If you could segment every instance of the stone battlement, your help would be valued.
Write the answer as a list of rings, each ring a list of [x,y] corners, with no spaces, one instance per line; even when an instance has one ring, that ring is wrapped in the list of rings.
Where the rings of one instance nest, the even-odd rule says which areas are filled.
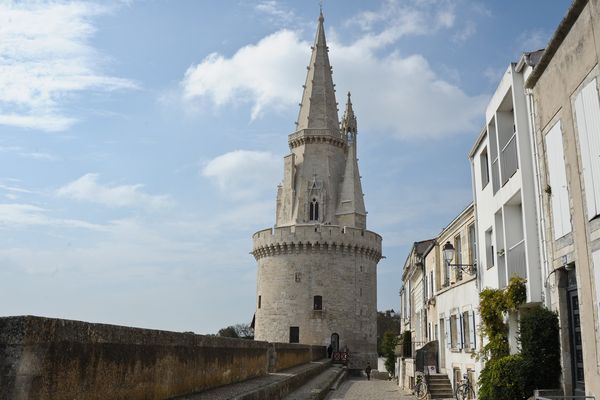
[[[292,149],[298,146],[308,143],[327,143],[342,148],[346,146],[346,142],[341,134],[333,135],[331,131],[326,129],[303,129],[288,135],[288,143],[290,148]]]
[[[354,253],[358,252],[377,261],[381,260],[382,237],[374,232],[362,229],[332,225],[293,225],[267,229],[256,232],[253,236],[253,249],[252,253],[257,260],[262,257],[279,254],[290,254],[304,252],[341,252]]]

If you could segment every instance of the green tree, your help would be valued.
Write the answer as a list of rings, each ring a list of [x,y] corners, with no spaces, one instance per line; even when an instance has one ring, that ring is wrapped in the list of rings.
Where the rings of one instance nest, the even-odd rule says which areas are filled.
[[[218,331],[217,336],[228,337],[232,338],[253,339],[254,337],[254,331],[249,324],[236,324],[223,328]]]
[[[390,331],[384,332],[381,348],[383,355],[385,358],[385,367],[388,372],[391,376],[395,376],[395,364],[396,360],[395,355],[395,348],[398,343],[398,337],[396,332]]]
[[[527,371],[531,372],[527,376],[526,388],[528,392],[541,388],[555,388],[559,386],[561,372],[560,357],[559,324],[557,313],[549,310],[541,306],[537,306],[524,312],[520,320],[520,335],[521,353],[525,361],[530,367]]]
[[[234,326],[228,326],[228,327],[220,329],[217,334],[217,336],[233,338],[239,338],[239,336],[236,331]]]
[[[400,322],[399,315],[392,309],[384,311],[378,311],[377,316],[377,347],[379,356],[383,357],[383,353],[381,345],[383,341],[383,336],[385,332],[390,331],[400,333]]]

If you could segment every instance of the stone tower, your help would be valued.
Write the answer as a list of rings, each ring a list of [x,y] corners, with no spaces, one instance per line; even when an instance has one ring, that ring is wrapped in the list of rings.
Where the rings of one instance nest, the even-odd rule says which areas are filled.
[[[277,190],[276,226],[253,234],[253,254],[258,264],[257,293],[257,307],[255,325],[255,339],[274,342],[297,342],[306,344],[323,345],[350,349],[350,368],[365,368],[367,361],[376,367],[377,264],[381,257],[381,236],[366,229],[366,215],[357,158],[357,123],[349,93],[343,118],[340,124],[323,23],[324,19],[321,13],[318,22],[317,31],[306,79],[295,132],[287,137],[291,153],[284,158],[284,177]]]

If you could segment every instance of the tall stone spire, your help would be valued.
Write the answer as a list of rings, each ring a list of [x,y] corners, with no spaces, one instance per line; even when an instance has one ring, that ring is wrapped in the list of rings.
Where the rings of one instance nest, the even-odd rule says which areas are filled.
[[[332,76],[332,69],[330,65],[323,23],[325,20],[321,11],[318,21],[317,31],[311,57],[303,93],[301,106],[297,122],[297,131],[304,129],[328,129],[330,134],[336,136],[339,132],[339,125],[338,112]]]
[[[344,116],[342,122],[342,128],[348,144],[345,168],[343,179],[341,185],[339,201],[336,214],[340,225],[350,226],[365,229],[366,227],[366,211],[364,203],[361,181],[356,150],[357,121],[352,107],[350,91],[349,92]]]

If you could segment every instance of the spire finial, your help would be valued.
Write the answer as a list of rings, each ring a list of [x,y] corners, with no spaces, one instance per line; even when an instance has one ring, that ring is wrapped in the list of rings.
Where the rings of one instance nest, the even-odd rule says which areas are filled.
[[[322,22],[324,21],[323,10],[323,1],[325,0],[320,0],[319,3],[320,13],[319,17],[319,21]]]

